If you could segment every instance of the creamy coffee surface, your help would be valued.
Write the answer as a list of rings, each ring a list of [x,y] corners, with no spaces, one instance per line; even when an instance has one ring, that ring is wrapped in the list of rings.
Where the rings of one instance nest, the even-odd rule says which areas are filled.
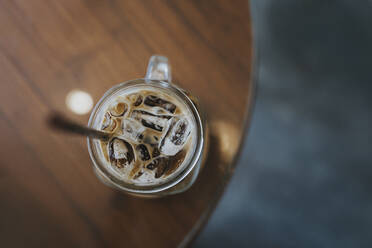
[[[106,162],[106,166],[122,180],[128,183],[139,185],[157,185],[165,182],[179,173],[189,161],[194,151],[195,143],[195,121],[191,112],[185,103],[177,97],[164,90],[150,87],[141,86],[123,90],[117,94],[103,106],[104,111],[101,126],[101,130],[114,133],[113,137],[107,142],[102,141],[100,142],[102,154]]]

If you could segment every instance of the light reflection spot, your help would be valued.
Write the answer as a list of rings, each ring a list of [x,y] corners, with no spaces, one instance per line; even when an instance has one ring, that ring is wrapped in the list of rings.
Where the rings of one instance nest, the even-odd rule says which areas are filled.
[[[66,104],[69,110],[76,114],[82,115],[85,114],[89,113],[93,106],[93,100],[89,93],[85,92],[86,91],[76,90],[76,89],[69,92],[66,97]]]

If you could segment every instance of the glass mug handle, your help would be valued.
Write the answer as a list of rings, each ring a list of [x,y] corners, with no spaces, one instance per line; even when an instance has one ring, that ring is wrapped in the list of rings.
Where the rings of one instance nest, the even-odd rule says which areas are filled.
[[[150,59],[148,65],[146,74],[145,79],[152,80],[158,80],[165,81],[169,83],[171,83],[171,67],[170,65],[167,57],[159,55],[152,55]]]

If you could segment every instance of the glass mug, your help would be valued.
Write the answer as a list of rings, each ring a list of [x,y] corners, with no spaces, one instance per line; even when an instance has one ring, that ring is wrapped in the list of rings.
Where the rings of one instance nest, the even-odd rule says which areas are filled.
[[[101,129],[102,120],[106,110],[103,106],[115,100],[115,93],[131,87],[151,87],[155,90],[164,93],[168,92],[174,95],[185,104],[193,116],[195,127],[194,138],[196,139],[193,151],[186,164],[176,173],[170,179],[155,185],[138,185],[125,182],[118,175],[114,173],[107,164],[106,160],[102,153],[100,146],[100,141],[96,139],[87,138],[89,154],[92,161],[94,170],[97,176],[104,184],[129,194],[142,197],[159,197],[183,192],[189,188],[195,181],[201,169],[206,154],[207,140],[207,131],[205,119],[201,112],[196,98],[184,90],[173,84],[171,80],[171,68],[166,57],[155,55],[150,58],[145,78],[127,81],[114,86],[106,92],[93,109],[89,119],[88,126],[97,129]]]

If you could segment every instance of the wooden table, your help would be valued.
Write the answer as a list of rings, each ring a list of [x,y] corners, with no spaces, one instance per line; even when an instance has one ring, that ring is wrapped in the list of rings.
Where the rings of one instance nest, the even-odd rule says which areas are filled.
[[[206,221],[219,199],[231,175],[246,125],[247,115],[252,103],[251,63],[252,59],[252,38],[248,5],[247,0],[229,1],[188,0],[178,1],[168,1],[36,0],[0,0],[0,145],[0,242],[3,247],[182,247],[190,243]],[[84,138],[67,136],[48,130],[44,119],[53,108],[62,111],[79,121],[86,123],[89,116],[73,116],[65,106],[65,96],[72,90],[77,88],[89,92],[96,102],[112,84],[144,76],[148,59],[153,54],[164,54],[171,60],[174,81],[200,98],[207,113],[211,130],[211,145],[205,168],[194,186],[186,193],[161,199],[151,200],[133,198],[102,185],[93,173]]]

